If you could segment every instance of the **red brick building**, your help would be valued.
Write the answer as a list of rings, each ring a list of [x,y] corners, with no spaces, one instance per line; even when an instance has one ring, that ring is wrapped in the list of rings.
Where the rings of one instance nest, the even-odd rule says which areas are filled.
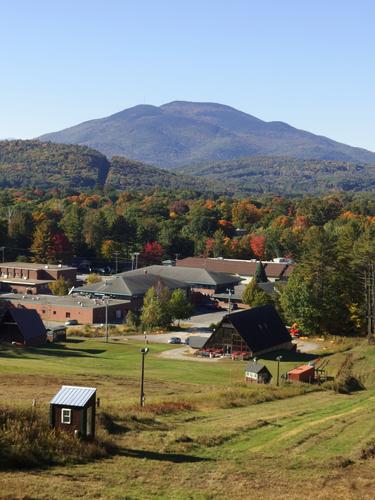
[[[74,285],[76,284],[77,269],[76,268],[58,264],[46,264],[22,262],[6,262],[0,264],[0,283],[1,291],[25,294],[38,294],[40,293],[47,294],[51,293],[48,285],[53,281],[62,278]]]
[[[108,299],[108,306],[106,301],[98,298],[92,299],[87,297],[71,295],[67,296],[39,295],[4,294],[0,296],[0,307],[7,308],[7,307],[32,309],[38,312],[43,321],[48,321],[65,322],[69,320],[75,320],[80,324],[105,323],[107,307],[108,321],[111,323],[122,322],[131,307],[130,301],[124,300]]]

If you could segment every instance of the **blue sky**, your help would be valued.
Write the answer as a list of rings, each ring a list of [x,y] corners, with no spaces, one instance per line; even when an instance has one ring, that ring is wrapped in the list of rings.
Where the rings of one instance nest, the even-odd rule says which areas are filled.
[[[281,120],[303,129],[375,151],[375,35],[375,3],[370,0],[257,0],[100,0],[33,0],[0,0],[0,48],[1,52],[0,97],[0,137],[15,137],[26,138],[67,127],[89,119],[102,117],[140,103],[159,105],[174,100],[212,101],[227,104],[266,120]]]

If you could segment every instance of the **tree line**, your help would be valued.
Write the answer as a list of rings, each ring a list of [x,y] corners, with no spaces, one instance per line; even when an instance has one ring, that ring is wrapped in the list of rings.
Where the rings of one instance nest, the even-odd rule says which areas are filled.
[[[55,190],[19,190],[9,189],[0,191],[0,246],[5,247],[5,260],[30,260],[48,263],[78,264],[85,259],[99,266],[118,267],[118,271],[127,270],[133,253],[139,253],[139,265],[159,263],[164,259],[172,259],[195,255],[197,256],[268,260],[277,257],[293,258],[299,265],[277,298],[277,302],[287,321],[299,321],[306,332],[363,333],[373,329],[375,221],[375,200],[371,194],[333,194],[317,197],[289,197],[262,195],[252,197],[204,196],[188,191],[157,191],[146,193],[136,191],[108,192],[98,191],[66,193]]]

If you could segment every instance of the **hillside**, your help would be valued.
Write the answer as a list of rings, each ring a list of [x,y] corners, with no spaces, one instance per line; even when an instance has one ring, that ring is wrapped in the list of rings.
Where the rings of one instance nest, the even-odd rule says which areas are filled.
[[[105,181],[110,166],[107,158],[97,151],[86,147],[59,144],[45,143],[38,141],[0,141],[0,187],[5,188],[18,187],[31,188],[35,187],[42,188],[92,188]]]
[[[175,189],[180,190],[186,189],[201,192],[231,193],[244,194],[270,192],[285,194],[305,193],[316,194],[334,190],[353,191],[375,191],[375,166],[358,163],[353,163],[273,157],[253,157],[217,162],[207,162],[181,168],[174,172],[123,157],[113,157],[111,161],[97,151],[85,146],[57,144],[36,141],[17,141],[0,141],[0,188],[32,188],[89,189],[97,186],[123,190]]]
[[[188,175],[188,169],[185,175],[168,171],[126,158],[122,157],[113,157],[111,161],[111,166],[109,171],[105,186],[109,188],[124,190],[145,190],[158,188],[169,189],[190,189],[202,192],[213,191],[226,193],[227,187],[219,180],[214,179],[210,180],[194,178]]]
[[[0,141],[0,188],[30,188],[89,189],[97,186],[118,189],[132,189],[143,190],[159,188],[170,189],[192,189],[201,192],[217,191],[226,192],[226,186],[219,181],[213,180],[208,181],[160,169],[135,161],[126,158],[114,157],[111,163],[99,152],[84,146],[57,144],[41,142],[36,140],[30,141]]]
[[[29,410],[31,395],[36,395],[38,403],[34,411],[48,430],[49,402],[61,385],[71,381],[80,386],[96,387],[101,401],[97,414],[98,436],[118,445],[110,459],[83,460],[63,465],[67,447],[60,450],[61,462],[54,466],[8,467],[0,471],[3,498],[77,498],[77,484],[80,498],[122,499],[125,490],[128,498],[174,498],[191,500],[234,498],[251,498],[314,499],[372,499],[375,486],[374,473],[374,431],[373,416],[375,407],[374,370],[375,348],[362,342],[350,349],[349,343],[327,341],[325,350],[314,355],[289,352],[290,360],[286,361],[284,351],[280,366],[281,373],[321,355],[327,361],[329,374],[335,376],[349,353],[355,357],[355,376],[360,376],[367,389],[349,394],[336,393],[327,384],[323,388],[294,385],[277,386],[274,378],[270,385],[244,384],[243,379],[247,362],[226,360],[198,362],[191,357],[185,361],[161,358],[161,352],[175,347],[150,342],[146,365],[145,391],[146,406],[139,409],[139,350],[143,345],[133,339],[106,343],[101,339],[74,339],[40,348],[21,349],[14,346],[0,346],[0,407],[5,408]],[[36,441],[31,422],[26,429],[28,439],[8,450],[1,449],[6,458],[19,454],[21,465],[43,449],[39,441],[27,455],[24,450]],[[5,432],[5,425],[0,430],[5,441],[19,439],[22,429],[18,421],[14,427],[17,432]],[[275,375],[277,367],[273,354],[260,358]],[[172,472],[174,481],[165,479]]]
[[[362,162],[375,164],[375,154],[364,149],[351,147],[322,136],[318,136],[278,121],[266,122],[228,106],[212,103],[200,103],[178,101],[160,106],[139,105],[101,119],[91,120],[58,132],[43,135],[40,139],[61,143],[86,145],[95,148],[109,157],[116,155],[128,157],[166,168],[176,167],[211,160],[219,161],[252,156],[285,156],[305,159],[332,160],[351,162]]]
[[[213,181],[230,182],[233,190],[250,193],[273,192],[282,194],[301,193],[307,193],[316,194],[334,190],[351,191],[375,191],[375,165],[334,161],[310,160],[276,157],[251,157],[235,160],[216,162],[208,162],[197,165],[184,167],[177,171],[200,177],[205,177]]]

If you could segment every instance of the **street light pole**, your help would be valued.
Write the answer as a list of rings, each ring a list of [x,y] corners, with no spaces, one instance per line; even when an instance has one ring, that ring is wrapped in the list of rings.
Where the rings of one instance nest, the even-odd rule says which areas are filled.
[[[118,257],[120,252],[118,251],[114,251],[115,259],[115,274],[119,273],[118,272]]]
[[[140,254],[140,252],[134,252],[135,260],[135,269],[139,268],[138,267],[138,257]]]
[[[140,399],[140,406],[143,407],[145,403],[144,384],[144,366],[145,356],[149,351],[149,347],[145,347],[140,349],[140,352],[142,356],[141,363],[141,380]]]
[[[276,359],[278,363],[277,366],[277,386],[279,386],[279,372],[280,362],[282,358],[281,354],[280,356],[277,356]]]
[[[231,310],[231,296],[232,292],[231,289],[227,289],[228,295],[228,311],[230,314]]]

